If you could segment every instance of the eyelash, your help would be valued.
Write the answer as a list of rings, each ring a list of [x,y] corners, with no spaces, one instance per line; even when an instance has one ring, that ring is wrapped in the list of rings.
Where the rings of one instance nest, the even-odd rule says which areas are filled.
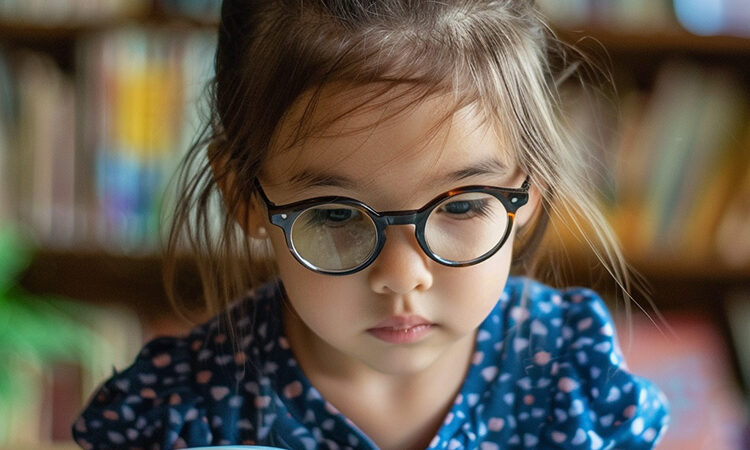
[[[444,210],[446,209],[444,208],[452,204],[459,203],[469,203],[469,210],[465,213],[451,213],[446,211],[446,213],[453,216],[457,216],[459,215],[464,216],[471,213],[471,217],[465,217],[469,219],[476,217],[488,217],[490,209],[488,205],[488,201],[483,199],[478,200],[460,200],[453,202],[448,202],[439,209]]]
[[[361,211],[351,208],[333,208],[331,209],[317,209],[313,210],[309,217],[306,217],[306,225],[311,226],[326,225],[332,228],[340,227],[363,214]],[[341,220],[331,220],[328,214],[333,211],[350,211],[354,213],[353,217]]]

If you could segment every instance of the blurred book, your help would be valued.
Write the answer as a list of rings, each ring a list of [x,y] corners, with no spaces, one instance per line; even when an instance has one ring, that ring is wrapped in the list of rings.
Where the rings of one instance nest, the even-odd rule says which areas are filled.
[[[0,209],[0,218],[7,222],[12,221],[38,231],[38,235],[50,241],[69,240],[73,226],[72,207],[73,190],[75,139],[74,134],[76,105],[72,80],[63,74],[51,59],[40,54],[22,51],[11,54],[0,54],[0,91],[4,92],[0,113],[4,122],[0,129],[0,171],[3,205]]]
[[[720,258],[730,267],[743,268],[750,266],[750,126],[743,156],[735,158],[735,168],[739,169],[739,182],[734,184],[729,188],[720,193],[727,201],[723,203],[725,210],[721,217],[720,221],[716,226],[716,236],[714,241]],[[724,173],[730,172],[731,168],[726,168]]]
[[[730,71],[722,69],[699,69],[694,65],[679,65],[663,68],[661,82],[677,89],[668,92],[671,102],[663,113],[668,114],[668,119],[661,117],[652,117],[651,128],[666,126],[660,129],[660,139],[647,147],[658,155],[652,159],[656,170],[643,197],[647,206],[646,218],[651,224],[649,241],[657,251],[667,249],[671,250],[690,251],[701,245],[697,236],[690,236],[697,241],[685,240],[685,232],[689,223],[702,213],[695,201],[709,184],[717,181],[714,176],[722,167],[722,159],[726,153],[732,154],[743,145],[739,139],[744,133],[748,108],[748,102],[744,87]],[[732,173],[720,172],[721,177],[731,177]],[[668,90],[662,83],[657,89]],[[741,162],[738,156],[734,164]],[[711,201],[722,201],[715,198]]]
[[[147,18],[158,13],[165,14],[165,20],[187,18],[204,23],[217,23],[222,0],[53,0],[1,0],[0,5],[0,23],[14,23],[26,26],[74,26],[105,21],[126,20],[132,18]]]
[[[90,230],[96,241],[104,243],[113,242],[125,250],[152,250],[158,241],[159,220],[164,192],[179,160],[200,131],[199,118],[205,118],[202,94],[212,74],[212,60],[215,43],[213,33],[193,30],[188,32],[167,29],[138,27],[123,29],[94,36],[82,43],[78,50],[81,72],[86,72],[81,90],[85,95],[82,113],[89,125],[82,132],[83,149],[94,168],[93,191],[97,202],[98,218],[96,229]]]
[[[596,105],[578,108],[568,114],[572,126],[589,153],[614,176],[614,185],[601,176],[602,202],[618,235],[631,256],[646,258],[657,255],[661,257],[678,257],[685,254],[742,268],[750,266],[750,258],[743,232],[750,221],[748,202],[750,179],[750,98],[738,74],[732,68],[703,66],[683,61],[672,61],[661,66],[649,91],[621,85],[620,107]]]
[[[27,25],[37,25],[46,26],[72,24],[78,24],[120,17],[133,16],[144,11],[150,5],[149,0],[13,0],[2,0],[0,4],[0,22],[11,23],[21,23]]]
[[[213,22],[218,23],[221,5],[221,0],[156,0],[157,5],[168,15],[179,16],[185,16],[203,22]]]
[[[9,221],[12,213],[11,208],[11,199],[13,195],[11,189],[11,183],[8,175],[10,162],[9,157],[11,149],[14,144],[11,133],[15,128],[15,120],[17,113],[16,109],[15,92],[12,83],[12,76],[10,66],[4,54],[0,50],[0,223]]]
[[[566,27],[586,26],[621,32],[657,32],[686,30],[697,35],[731,35],[743,37],[750,37],[750,3],[744,0],[557,0],[537,0],[541,9],[555,24]]]
[[[63,71],[48,55],[27,51],[0,51],[0,92],[5,93],[0,101],[0,175],[1,219],[23,225],[32,231],[38,242],[48,248],[80,248],[95,247],[117,252],[127,251],[152,252],[159,241],[159,222],[166,187],[181,157],[198,135],[207,113],[204,92],[211,78],[215,38],[214,33],[204,29],[176,29],[156,27],[127,27],[104,32],[86,34],[76,44],[75,76]]]
[[[556,24],[568,27],[579,25],[594,26],[632,31],[660,30],[666,28],[673,28],[676,24],[671,0],[538,0],[538,4],[542,11]]]

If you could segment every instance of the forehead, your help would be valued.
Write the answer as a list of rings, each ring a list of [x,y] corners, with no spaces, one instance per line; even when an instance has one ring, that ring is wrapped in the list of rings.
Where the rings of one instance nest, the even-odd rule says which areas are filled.
[[[465,166],[481,164],[499,169],[513,167],[509,147],[503,144],[502,131],[488,121],[475,104],[457,108],[457,101],[445,95],[432,95],[422,98],[405,88],[384,92],[378,87],[366,86],[348,89],[330,86],[323,89],[317,97],[310,93],[304,95],[293,106],[278,126],[262,176],[264,183],[293,188],[299,178],[311,174],[335,175],[353,182],[352,190],[377,191],[394,183],[416,187],[442,174],[454,172]],[[435,186],[435,189],[451,188],[456,186]]]

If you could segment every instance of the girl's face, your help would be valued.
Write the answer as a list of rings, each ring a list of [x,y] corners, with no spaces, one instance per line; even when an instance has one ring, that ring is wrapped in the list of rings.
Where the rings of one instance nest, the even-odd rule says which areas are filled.
[[[291,307],[284,322],[295,352],[324,365],[332,373],[350,373],[354,370],[370,369],[385,374],[415,374],[454,354],[459,347],[471,352],[475,331],[499,299],[509,273],[514,234],[494,256],[478,264],[461,268],[444,266],[430,259],[417,244],[413,225],[388,226],[383,251],[371,265],[352,275],[334,276],[316,273],[302,266],[289,252],[282,229],[269,223],[264,206],[255,204],[250,213],[250,234],[262,227],[267,230]],[[321,196],[345,196],[359,200],[379,211],[417,209],[441,193],[466,185],[520,186],[525,176],[513,166],[499,137],[470,109],[461,110],[439,128],[434,128],[445,115],[445,106],[438,97],[394,114],[395,101],[356,111],[294,147],[273,150],[260,179],[268,198],[275,204],[284,204]],[[342,95],[323,95],[311,118],[313,122],[347,111],[351,104]],[[293,134],[299,111],[293,110],[279,127],[275,142],[283,142]],[[513,229],[523,225],[532,214],[536,197],[533,193],[529,203],[519,209]]]

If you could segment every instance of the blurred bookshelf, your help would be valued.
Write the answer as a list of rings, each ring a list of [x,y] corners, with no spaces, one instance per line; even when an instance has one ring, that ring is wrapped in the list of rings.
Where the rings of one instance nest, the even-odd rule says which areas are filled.
[[[145,341],[158,334],[180,334],[190,326],[171,315],[161,284],[160,263],[153,255],[158,239],[158,216],[162,193],[182,151],[186,150],[201,124],[199,100],[211,73],[218,3],[214,1],[127,0],[0,1],[0,253],[0,354],[5,362],[0,370],[0,449],[76,449],[70,438],[71,424],[90,394],[115,369],[125,369]]]
[[[0,223],[9,222],[25,231],[35,248],[27,267],[18,277],[18,286],[31,295],[74,299],[86,307],[103,306],[124,318],[119,325],[101,310],[102,322],[138,344],[155,333],[180,332],[185,325],[174,321],[161,282],[161,261],[157,255],[159,210],[166,185],[201,124],[205,112],[201,97],[211,75],[218,0],[63,0],[51,11],[47,1],[0,1]],[[725,29],[709,33],[692,21],[679,0],[547,0],[538,2],[554,22],[556,35],[579,48],[611,72],[617,90],[608,98],[574,101],[568,119],[616,178],[613,184],[602,182],[602,200],[632,265],[652,286],[654,303],[666,313],[688,311],[710,319],[715,335],[728,345],[729,372],[747,381],[750,345],[736,336],[748,336],[750,289],[750,31],[727,19]],[[574,252],[568,255],[570,283],[592,285],[602,277],[593,273],[591,256]],[[64,431],[51,432],[50,417],[43,417],[34,432],[41,437],[30,445],[65,445]],[[133,357],[137,347],[114,343],[120,362]],[[23,443],[0,432],[0,447],[23,448]],[[200,286],[187,285],[187,296],[199,297]],[[577,92],[573,86],[566,94],[576,100]],[[88,395],[88,385],[76,391]]]

